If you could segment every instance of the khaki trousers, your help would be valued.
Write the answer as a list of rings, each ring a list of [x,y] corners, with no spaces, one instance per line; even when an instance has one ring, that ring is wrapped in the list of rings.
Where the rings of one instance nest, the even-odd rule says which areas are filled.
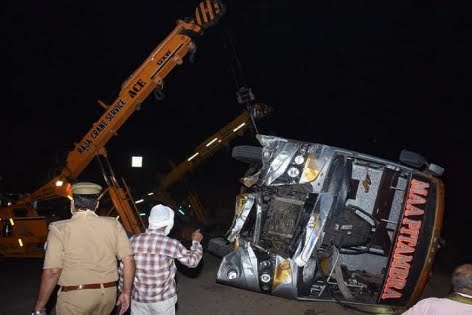
[[[76,290],[65,292],[58,291],[56,307],[56,315],[109,315],[112,311],[115,305],[116,301],[117,290],[115,286],[109,288]]]

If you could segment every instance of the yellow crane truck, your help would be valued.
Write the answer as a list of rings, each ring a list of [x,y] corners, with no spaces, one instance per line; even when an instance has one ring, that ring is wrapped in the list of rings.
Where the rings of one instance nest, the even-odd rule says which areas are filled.
[[[31,194],[15,202],[10,203],[0,209],[0,257],[42,257],[44,253],[43,247],[47,234],[47,224],[45,218],[39,216],[34,204],[39,201],[63,197],[71,199],[71,185],[95,157],[107,158],[105,146],[110,139],[135,111],[148,96],[156,90],[159,94],[163,88],[163,81],[176,66],[182,64],[186,56],[195,52],[196,48],[194,40],[203,34],[204,30],[216,23],[225,11],[221,2],[217,0],[206,0],[199,3],[191,19],[178,20],[176,26],[162,42],[153,50],[149,56],[123,84],[118,95],[112,104],[99,103],[104,109],[103,113],[79,142],[76,143],[73,150],[69,152],[64,167],[57,176]],[[105,176],[108,186],[105,190],[109,195],[124,227],[130,233],[141,233],[144,227],[135,207],[125,183],[120,185],[116,179],[108,163],[104,163],[109,172]]]

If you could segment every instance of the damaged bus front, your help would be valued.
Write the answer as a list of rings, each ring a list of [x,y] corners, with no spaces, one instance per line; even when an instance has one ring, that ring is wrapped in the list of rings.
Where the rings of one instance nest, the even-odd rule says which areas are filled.
[[[438,245],[444,209],[444,187],[439,177],[443,171],[441,167],[429,163],[418,154],[403,150],[398,163],[335,147],[268,136],[258,135],[262,147],[235,147],[233,157],[252,164],[250,170],[242,180],[244,190],[236,199],[235,216],[227,237],[233,245],[233,251],[223,258],[217,276],[217,282],[236,287],[291,299],[322,301],[333,301],[343,304],[386,306],[395,309],[411,305],[419,298],[428,279]]]

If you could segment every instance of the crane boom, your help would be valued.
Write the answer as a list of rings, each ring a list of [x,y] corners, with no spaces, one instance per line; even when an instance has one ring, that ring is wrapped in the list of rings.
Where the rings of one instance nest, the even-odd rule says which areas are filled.
[[[164,203],[176,209],[178,204],[173,199],[169,191],[170,187],[180,180],[206,159],[210,157],[225,145],[238,136],[243,134],[251,125],[251,120],[250,113],[243,111],[243,112],[199,145],[195,149],[189,157],[178,164],[161,180],[158,186],[152,193],[152,199],[158,202]],[[191,205],[194,212],[195,218],[198,222],[205,225],[208,223],[207,214],[198,196],[195,192],[191,191],[187,195],[187,202]]]
[[[70,183],[74,181],[88,165],[96,155],[106,155],[105,146],[112,136],[116,134],[119,129],[139,106],[154,90],[163,88],[163,81],[174,67],[183,63],[183,59],[186,55],[195,51],[195,45],[192,39],[201,35],[206,28],[214,24],[222,16],[224,9],[220,1],[210,0],[204,0],[196,7],[193,19],[189,23],[179,19],[176,26],[171,32],[152,52],[149,56],[122,86],[118,96],[112,104],[108,106],[102,103],[106,110],[85,135],[68,154],[65,166],[59,175],[24,199],[25,203],[59,197],[70,197]]]
[[[77,144],[74,145],[74,149],[68,153],[64,166],[57,176],[31,194],[6,207],[0,207],[0,224],[8,233],[8,238],[0,239],[0,256],[23,257],[40,257],[45,253],[42,249],[47,235],[46,218],[40,217],[32,203],[36,201],[65,197],[72,199],[71,192],[71,185],[88,165],[94,157],[107,159],[105,146],[111,138],[150,94],[154,91],[163,89],[164,80],[175,67],[183,63],[183,59],[190,53],[195,52],[196,47],[193,40],[202,35],[204,30],[218,21],[224,13],[224,8],[219,0],[204,0],[196,7],[193,19],[178,20],[176,26],[162,42],[153,50],[149,56],[122,85],[119,94],[110,106],[98,101],[106,110]],[[117,181],[110,166],[106,162],[102,171],[108,186],[106,190],[125,229],[132,234],[144,232],[144,226],[125,182],[121,186]]]
[[[237,137],[243,135],[249,129],[255,130],[254,119],[260,119],[268,115],[271,111],[271,107],[265,104],[259,103],[254,103],[252,100],[247,102],[245,110],[232,120],[197,146],[187,159],[183,160],[161,179],[158,185],[150,195],[152,197],[146,197],[146,199],[167,204],[176,209],[178,203],[172,199],[170,192],[172,186],[197,167],[201,163],[210,157],[224,146],[226,146]],[[199,223],[206,224],[208,220],[206,212],[196,193],[191,190],[187,196],[187,201],[191,206],[194,211],[195,218]]]
[[[227,144],[236,136],[243,133],[251,125],[250,114],[246,111],[243,112],[217,132],[197,146],[190,156],[185,160],[180,163],[167,174],[159,184],[157,191],[167,190],[171,186],[192,170],[202,161],[209,157],[221,148],[221,146]]]

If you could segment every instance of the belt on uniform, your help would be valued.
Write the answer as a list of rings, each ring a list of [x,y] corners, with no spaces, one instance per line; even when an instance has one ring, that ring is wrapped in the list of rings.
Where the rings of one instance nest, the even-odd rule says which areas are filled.
[[[102,288],[102,284],[104,288],[108,288],[111,287],[116,286],[116,281],[112,281],[114,282],[100,283],[87,284],[72,286],[63,286],[61,287],[61,291],[64,292],[76,290],[89,289],[97,289]]]
[[[446,297],[449,299],[458,302],[466,304],[472,305],[472,298],[466,297],[461,295],[457,293],[453,293]]]

